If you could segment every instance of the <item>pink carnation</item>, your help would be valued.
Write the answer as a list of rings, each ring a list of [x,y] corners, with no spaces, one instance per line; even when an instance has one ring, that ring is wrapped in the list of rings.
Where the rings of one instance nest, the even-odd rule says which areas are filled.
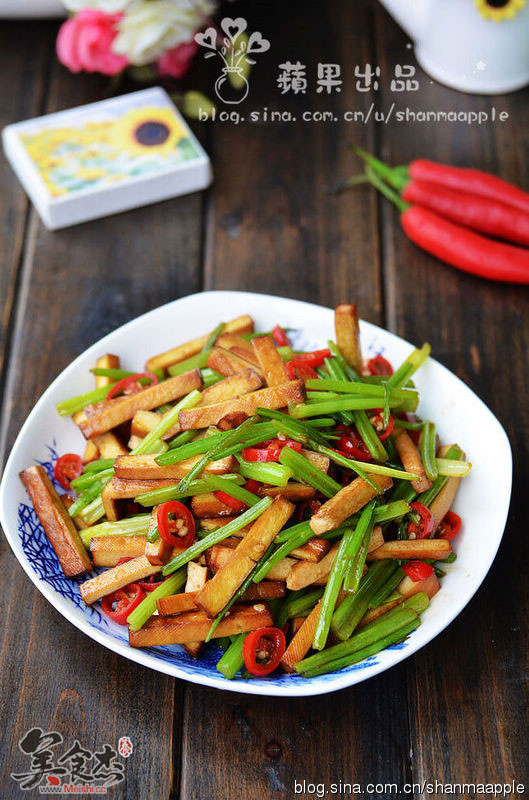
[[[193,40],[183,43],[165,52],[158,60],[157,65],[160,75],[176,78],[182,77],[187,71],[193,58],[198,50],[198,44]]]
[[[56,46],[58,58],[69,70],[76,73],[82,70],[89,72],[98,72],[108,75],[112,75],[124,69],[129,63],[126,57],[112,53],[111,46],[113,41],[117,34],[117,25],[123,14],[107,14],[100,10],[88,8],[80,11],[77,15],[64,22],[59,31]]]

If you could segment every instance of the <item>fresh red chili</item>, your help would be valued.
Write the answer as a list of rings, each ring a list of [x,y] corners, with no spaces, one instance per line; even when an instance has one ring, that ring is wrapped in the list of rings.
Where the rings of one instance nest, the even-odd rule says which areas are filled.
[[[361,461],[368,462],[373,460],[370,453],[359,434],[354,430],[344,425],[339,425],[338,429],[341,433],[338,443],[338,450],[342,451],[347,457]]]
[[[159,505],[157,511],[157,520],[159,535],[164,541],[174,547],[185,548],[189,546],[193,541],[195,537],[195,524],[193,516],[187,507],[178,501],[173,500]],[[175,514],[174,520],[169,518],[169,514]],[[179,530],[183,532],[183,535],[178,535]]]
[[[273,439],[268,444],[266,448],[255,447],[251,447],[243,449],[242,453],[244,460],[252,462],[279,462],[279,458],[281,451],[284,447],[288,447],[300,453],[303,445],[293,440],[288,440]]]
[[[407,526],[407,532],[410,538],[422,539],[429,538],[433,532],[433,517],[430,511],[425,505],[417,501],[410,504],[411,513]],[[414,520],[414,517],[419,518]]]
[[[156,574],[148,577],[148,578],[137,582],[144,592],[152,592],[164,582],[164,578],[160,579],[161,572]]]
[[[455,190],[416,180],[410,180],[402,193],[402,197],[405,201],[431,210],[452,221],[489,235],[524,245],[529,245],[529,211],[523,211],[491,198],[471,194],[466,191]]]
[[[474,169],[450,166],[425,159],[417,159],[411,162],[408,172],[409,176],[415,180],[424,181],[455,190],[493,199],[524,211],[529,212],[529,194],[518,187],[486,172]]]
[[[432,565],[419,560],[413,560],[402,564],[402,569],[411,580],[415,582],[425,580],[433,574],[434,570]]]
[[[245,503],[235,498],[221,490],[218,490],[214,492],[215,497],[221,502],[228,506],[232,511],[240,512],[246,509],[247,507]]]
[[[292,360],[286,364],[287,371],[291,380],[300,380],[317,379],[318,376],[315,370],[309,365],[297,360]]]
[[[300,363],[314,368],[323,365],[325,359],[331,357],[331,351],[328,349],[323,349],[315,351],[303,353],[296,353],[290,363],[294,363],[296,364]]]
[[[102,598],[102,609],[105,614],[118,624],[125,625],[129,614],[135,609],[144,598],[145,594],[142,588],[136,583],[132,583]]]
[[[59,457],[54,468],[54,478],[65,490],[70,491],[71,487],[70,482],[82,474],[83,464],[81,457],[73,453],[68,453]]]
[[[454,539],[460,531],[462,526],[462,521],[459,515],[452,511],[448,511],[441,521],[437,534],[438,538],[449,540]]]
[[[127,392],[127,390],[134,390],[138,391],[141,390],[141,386],[137,383],[140,378],[150,378],[151,380],[150,387],[158,383],[158,379],[152,372],[145,372],[143,373],[139,373],[126,377],[119,381],[112,387],[107,396],[107,399],[111,399],[120,394]]]
[[[385,423],[383,410],[378,410],[376,414],[370,417],[370,421],[375,429],[380,440],[383,441],[390,436],[394,428],[394,420],[393,415],[389,414],[387,427]]]
[[[277,347],[278,346],[289,346],[290,342],[284,330],[277,324],[272,331],[272,336]]]
[[[390,362],[380,354],[378,354],[370,359],[367,364],[368,371],[372,375],[387,376],[391,376],[394,371]]]
[[[276,627],[264,627],[247,634],[243,644],[243,658],[246,667],[251,674],[257,677],[263,677],[274,671],[278,666],[286,648],[285,633]]]

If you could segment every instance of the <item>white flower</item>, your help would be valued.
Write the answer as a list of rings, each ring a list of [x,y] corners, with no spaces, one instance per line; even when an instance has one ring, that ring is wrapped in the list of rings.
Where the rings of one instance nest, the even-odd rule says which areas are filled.
[[[126,56],[133,65],[144,65],[154,61],[167,50],[191,39],[194,34],[207,20],[216,8],[215,0],[136,0],[126,10],[125,15],[118,25],[119,32],[111,47],[115,53]]]
[[[85,8],[95,8],[110,14],[122,12],[131,4],[132,0],[63,0],[63,3],[68,10],[72,12],[78,12]]]

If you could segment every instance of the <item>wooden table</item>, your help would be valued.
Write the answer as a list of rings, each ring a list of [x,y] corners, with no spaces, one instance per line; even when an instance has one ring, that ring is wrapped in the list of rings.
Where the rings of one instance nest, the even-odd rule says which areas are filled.
[[[0,232],[0,296],[3,300],[1,352],[4,445],[7,452],[29,410],[51,380],[80,352],[115,327],[167,301],[203,289],[242,289],[279,294],[332,306],[341,301],[357,302],[363,316],[418,344],[429,339],[436,357],[472,387],[505,424],[515,451],[515,478],[512,511],[500,552],[484,585],[457,620],[430,645],[391,671],[337,694],[304,700],[269,700],[201,688],[149,671],[94,644],[54,611],[33,587],[2,540],[1,661],[3,732],[1,794],[5,799],[23,795],[8,774],[24,766],[16,743],[31,726],[53,729],[91,749],[128,733],[136,747],[114,798],[181,798],[189,800],[311,797],[308,792],[295,793],[295,781],[381,783],[527,780],[527,675],[529,583],[525,574],[526,532],[522,488],[528,478],[529,292],[526,287],[495,285],[450,269],[417,250],[402,234],[395,211],[366,188],[331,197],[324,188],[359,168],[347,145],[353,141],[397,164],[420,154],[463,165],[475,164],[528,187],[529,91],[490,99],[460,94],[439,86],[419,71],[420,93],[392,94],[388,86],[395,63],[415,63],[405,36],[375,2],[284,3],[263,0],[238,4],[236,10],[272,40],[272,50],[257,61],[245,109],[284,109],[298,115],[298,122],[195,125],[214,161],[215,181],[211,190],[54,233],[45,230],[5,161],[1,161]],[[101,98],[108,85],[97,76],[71,76],[54,58],[55,23],[3,23],[0,29],[2,124]],[[332,109],[340,120],[347,109],[387,111],[394,100],[400,108],[488,111],[493,106],[510,114],[508,124],[382,123],[301,122],[303,110]],[[307,95],[281,95],[276,83],[278,63],[299,60],[307,65],[310,84]],[[327,97],[314,91],[317,61],[341,63],[344,89]],[[360,93],[353,88],[355,64],[381,65],[380,90]],[[197,65],[194,80],[211,93],[214,77]],[[388,791],[365,790],[364,798],[398,796]]]

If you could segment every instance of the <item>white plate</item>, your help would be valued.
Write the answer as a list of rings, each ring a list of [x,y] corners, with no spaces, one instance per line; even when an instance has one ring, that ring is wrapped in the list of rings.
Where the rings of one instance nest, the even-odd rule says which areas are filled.
[[[226,681],[214,668],[220,652],[212,645],[202,661],[195,661],[178,646],[143,649],[129,648],[125,630],[100,613],[98,607],[87,608],[79,596],[77,581],[66,579],[29,503],[18,472],[37,461],[51,468],[58,453],[83,451],[84,439],[70,419],[60,418],[55,411],[56,402],[93,388],[93,378],[88,370],[100,355],[109,352],[120,354],[124,368],[141,369],[149,356],[213,328],[218,321],[247,313],[254,317],[257,330],[268,330],[276,324],[296,329],[292,344],[301,349],[322,347],[333,334],[333,311],[322,307],[283,298],[239,292],[208,292],[183,298],[148,313],[114,331],[86,351],[61,373],[40,399],[23,426],[9,458],[0,491],[0,517],[10,545],[30,579],[57,610],[91,638],[133,661],[185,680],[232,691],[275,696],[298,696],[320,694],[347,687],[380,673],[417,651],[443,630],[468,603],[487,574],[499,546],[507,516],[511,489],[512,457],[507,435],[494,415],[466,385],[432,358],[415,377],[421,395],[420,414],[435,421],[442,443],[459,442],[474,465],[471,474],[463,480],[454,508],[463,519],[463,531],[456,541],[457,561],[448,567],[441,589],[423,616],[422,625],[404,642],[357,665],[333,674],[307,680],[297,676],[280,675],[262,679]],[[371,324],[362,322],[361,329],[363,352],[369,356],[381,352],[397,365],[410,353],[411,344]],[[489,467],[494,454],[494,468]]]

